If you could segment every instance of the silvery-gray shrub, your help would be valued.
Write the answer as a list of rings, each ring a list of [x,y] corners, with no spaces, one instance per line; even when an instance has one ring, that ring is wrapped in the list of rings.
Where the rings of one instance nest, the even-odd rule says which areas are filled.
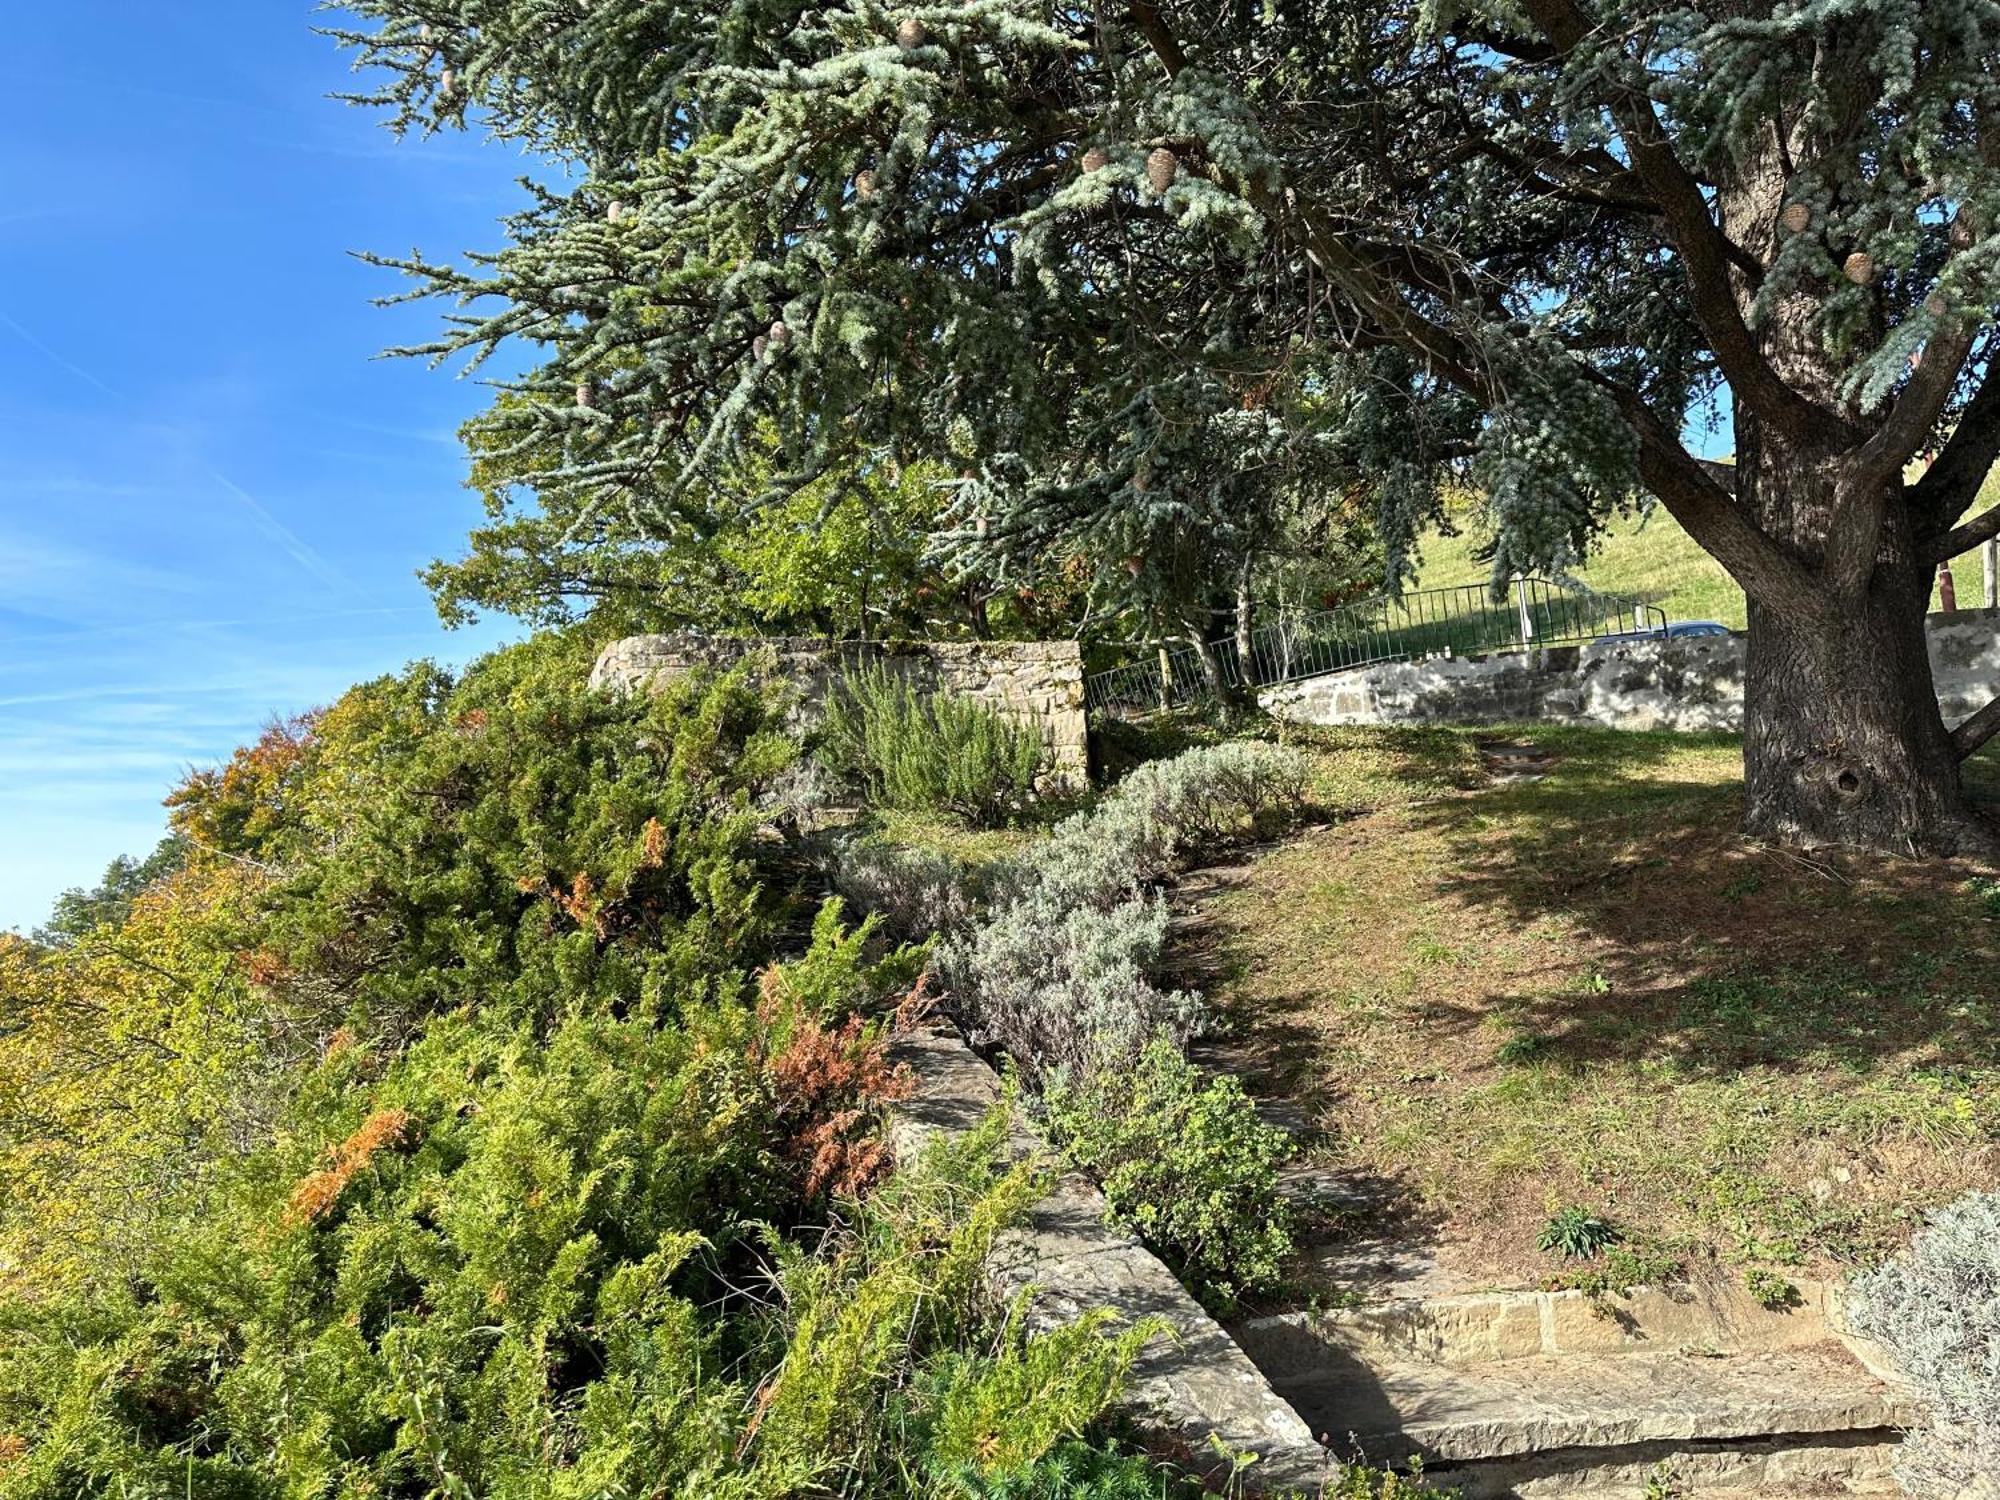
[[[1065,906],[1041,891],[1005,905],[967,938],[943,945],[936,961],[942,980],[957,999],[975,1045],[998,1045],[1013,1057],[1031,1086],[1057,1074],[1083,1075],[1132,1062],[1154,1034],[1164,1033],[1183,1043],[1200,1028],[1204,1009],[1198,994],[1161,988],[1154,982],[1166,944],[1170,913],[1161,894],[1135,895],[1106,909],[1085,905]]]
[[[1921,1500],[2000,1492],[2000,1338],[2000,1193],[1971,1193],[1937,1214],[1903,1254],[1853,1280],[1846,1305],[1855,1330],[1887,1347],[1914,1382],[1928,1409],[1927,1427],[1910,1435],[1898,1450],[1897,1477],[1907,1492]]]
[[[878,914],[890,936],[902,941],[920,942],[934,936],[951,937],[965,933],[973,922],[975,873],[959,860],[944,852],[845,839],[834,848],[830,871],[836,891],[853,911]]]
[[[1294,818],[1302,807],[1311,763],[1299,752],[1260,744],[1236,743],[1198,749],[1136,770],[1099,807],[1064,820],[1044,842],[990,872],[988,918],[965,938],[946,944],[937,957],[938,971],[977,1043],[1002,1046],[1032,1083],[1056,1074],[1078,1075],[1131,1063],[1158,1032],[1183,1043],[1200,1030],[1206,1013],[1200,996],[1158,984],[1171,914],[1154,886],[1189,859],[1211,855],[1267,824],[1275,813]]]
[[[1158,882],[1192,860],[1213,856],[1279,821],[1292,822],[1304,807],[1311,760],[1296,750],[1252,742],[1234,742],[1191,750],[1170,760],[1150,763],[1135,770],[1095,809],[1066,818],[1046,840],[1015,862],[1014,883],[1052,889],[1067,903],[1106,908]]]

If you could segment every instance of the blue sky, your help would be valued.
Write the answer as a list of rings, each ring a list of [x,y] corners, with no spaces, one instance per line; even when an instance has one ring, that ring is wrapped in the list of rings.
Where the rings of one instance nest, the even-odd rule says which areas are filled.
[[[114,854],[149,850],[164,828],[159,798],[187,766],[219,760],[274,714],[306,708],[418,655],[458,661],[502,638],[506,625],[443,632],[412,570],[458,546],[477,512],[453,433],[487,391],[412,361],[372,359],[382,347],[429,332],[438,310],[370,308],[398,279],[350,258],[351,249],[445,253],[495,245],[525,162],[509,149],[466,137],[397,143],[368,115],[325,97],[350,83],[344,56],[315,34],[309,0],[207,0],[199,5],[82,4],[14,8],[0,65],[0,928],[36,924],[62,887],[92,883]]]

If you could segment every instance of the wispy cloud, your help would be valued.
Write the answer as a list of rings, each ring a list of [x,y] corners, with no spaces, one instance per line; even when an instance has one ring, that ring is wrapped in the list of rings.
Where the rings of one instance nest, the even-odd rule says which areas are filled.
[[[103,394],[123,403],[127,399],[111,386],[43,341],[10,316],[0,312],[0,326],[5,326],[31,348],[68,373]]]
[[[259,531],[317,581],[338,593],[350,592],[351,585],[321,554],[275,517],[268,508],[249,491],[213,466],[203,465],[204,476],[239,503],[250,514]],[[128,408],[136,404],[126,395],[40,338],[9,315],[0,312],[0,323],[31,347],[67,373]]]
[[[262,532],[312,576],[336,592],[349,592],[350,584],[324,557],[281,523],[265,506],[246,490],[218,470],[210,468],[205,471],[211,480],[239,501],[250,513]]]

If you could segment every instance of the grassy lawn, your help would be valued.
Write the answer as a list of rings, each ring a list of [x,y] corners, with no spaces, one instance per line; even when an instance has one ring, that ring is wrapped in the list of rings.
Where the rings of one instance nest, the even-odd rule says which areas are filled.
[[[1718,564],[1693,542],[1664,508],[1657,507],[1649,517],[1623,517],[1613,522],[1577,578],[1594,590],[1661,606],[1671,619],[1714,619],[1740,630],[1747,624],[1743,593]],[[1483,582],[1490,578],[1490,566],[1473,555],[1487,536],[1470,520],[1459,536],[1427,535],[1421,543],[1422,564],[1417,589]],[[1957,558],[1951,566],[1960,608],[1977,608],[1982,600],[1983,570],[1977,553]],[[1976,509],[2000,502],[2000,470],[1987,484]]]
[[[1402,1222],[1434,1224],[1441,1264],[1469,1285],[1534,1283],[1562,1269],[1534,1243],[1550,1213],[1574,1205],[1605,1216],[1642,1246],[1687,1264],[1822,1272],[1901,1242],[1921,1209],[2000,1176],[2000,905],[1994,889],[1941,866],[1801,856],[1750,845],[1737,834],[1741,759],[1732,738],[1532,729],[1505,738],[1547,754],[1539,780],[1490,777],[1478,743],[1495,732],[1349,730],[1317,733],[1329,802],[1352,812],[1226,874],[1207,907],[1212,991],[1260,1088],[1290,1096],[1323,1131],[1326,1162],[1391,1186]]]

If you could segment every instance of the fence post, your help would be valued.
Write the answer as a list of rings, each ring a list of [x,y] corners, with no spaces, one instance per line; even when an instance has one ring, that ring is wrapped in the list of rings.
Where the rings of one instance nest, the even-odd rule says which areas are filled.
[[[1520,574],[1515,574],[1512,583],[1519,627],[1520,644],[1525,647],[1531,644],[1534,635],[1533,624],[1526,591],[1526,582]]]
[[[1984,569],[1983,604],[1989,610],[2000,606],[2000,540],[1989,539],[1981,547]]]

